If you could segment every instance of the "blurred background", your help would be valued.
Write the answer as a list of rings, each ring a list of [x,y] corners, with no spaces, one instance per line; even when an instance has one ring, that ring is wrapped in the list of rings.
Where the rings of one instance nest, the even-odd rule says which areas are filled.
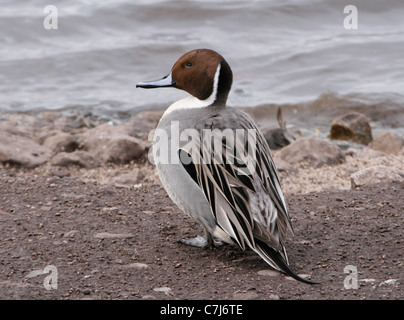
[[[73,0],[60,0],[52,3],[58,10],[58,30],[46,30],[43,24],[46,14],[44,8],[50,1],[35,0],[27,1],[0,0],[0,113],[54,110],[65,112],[84,112],[110,117],[126,117],[142,110],[160,109],[185,96],[184,92],[172,88],[155,91],[136,89],[135,84],[140,81],[157,79],[168,73],[179,56],[190,50],[198,48],[210,48],[222,54],[232,67],[234,78],[229,104],[236,107],[283,107],[285,120],[289,123],[301,121],[306,127],[319,125],[346,111],[357,110],[369,116],[376,127],[387,127],[404,135],[404,5],[402,0],[302,0],[272,1],[218,0],[150,0]],[[344,28],[344,6],[354,4],[358,10],[358,29],[348,30]]]

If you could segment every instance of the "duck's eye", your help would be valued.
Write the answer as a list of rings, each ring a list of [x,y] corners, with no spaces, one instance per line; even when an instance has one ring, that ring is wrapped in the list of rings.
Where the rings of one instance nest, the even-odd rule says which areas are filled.
[[[192,63],[187,63],[186,62],[185,67],[189,68],[192,67]]]

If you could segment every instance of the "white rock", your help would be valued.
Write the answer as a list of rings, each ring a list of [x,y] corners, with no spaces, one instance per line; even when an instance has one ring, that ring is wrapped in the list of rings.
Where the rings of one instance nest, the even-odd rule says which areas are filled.
[[[278,271],[265,269],[263,270],[258,271],[258,275],[265,276],[279,276],[280,273]]]
[[[132,234],[126,234],[122,233],[118,234],[115,234],[104,232],[100,233],[98,233],[94,235],[94,238],[99,239],[114,239],[131,238],[135,236]]]
[[[248,291],[246,292],[237,292],[233,294],[233,299],[238,300],[252,300],[257,299],[258,295],[255,291]]]
[[[53,152],[49,149],[45,147],[40,145],[34,141],[29,138],[9,133],[10,132],[0,131],[0,162],[7,163],[17,164],[25,167],[30,168],[38,166],[46,162],[52,156]]]
[[[397,169],[393,167],[389,167],[381,165],[371,167],[354,173],[350,176],[351,182],[351,189],[364,186],[371,185],[376,183],[392,181],[404,182],[404,172]]]
[[[167,295],[171,295],[172,293],[172,289],[168,287],[160,287],[156,288],[153,288],[153,291],[158,292],[162,292]]]
[[[131,263],[133,264],[129,264],[124,267],[131,268],[132,268],[140,270],[149,268],[149,266],[147,264],[143,263]]]
[[[345,156],[341,149],[329,142],[318,138],[302,138],[295,141],[281,150],[277,156],[281,159],[291,164],[305,163],[314,168],[322,167],[324,165],[336,165],[345,161]]]
[[[393,285],[399,281],[399,279],[389,279],[387,280],[382,282],[378,285],[380,286]]]
[[[404,138],[397,134],[393,132],[387,131],[378,137],[372,142],[371,147],[372,149],[383,152],[397,155],[404,146]]]
[[[52,158],[51,163],[55,166],[67,167],[72,165],[76,165],[85,168],[90,169],[95,168],[100,166],[100,161],[89,153],[85,151],[78,150],[70,153],[66,152],[61,152]]]
[[[61,152],[70,152],[74,151],[77,147],[77,143],[76,140],[71,134],[57,130],[53,130],[50,134],[50,135],[45,138],[42,144],[44,146],[50,149],[56,153]]]
[[[109,124],[103,124],[84,133],[78,140],[80,147],[89,152],[95,157],[103,161],[118,163],[127,163],[140,157],[146,151],[146,145],[143,140],[130,136],[125,132],[125,128],[118,126],[112,126]]]
[[[77,230],[72,230],[68,232],[67,232],[62,236],[65,238],[72,238],[78,233],[80,232]]]

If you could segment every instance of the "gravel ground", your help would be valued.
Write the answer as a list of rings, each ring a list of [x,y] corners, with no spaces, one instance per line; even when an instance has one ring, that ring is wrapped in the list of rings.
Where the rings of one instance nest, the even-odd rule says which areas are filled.
[[[296,235],[289,235],[287,245],[291,266],[298,273],[321,283],[317,285],[303,284],[274,271],[252,252],[244,252],[228,245],[212,249],[202,249],[189,247],[177,242],[179,238],[195,236],[203,231],[195,223],[181,213],[168,197],[164,189],[151,178],[139,185],[126,187],[86,180],[76,172],[58,176],[38,170],[26,170],[0,166],[0,299],[238,299],[404,299],[403,266],[404,185],[400,183],[383,183],[353,190],[332,189],[299,194],[286,178],[285,193]],[[53,266],[50,273],[43,274],[46,266]]]

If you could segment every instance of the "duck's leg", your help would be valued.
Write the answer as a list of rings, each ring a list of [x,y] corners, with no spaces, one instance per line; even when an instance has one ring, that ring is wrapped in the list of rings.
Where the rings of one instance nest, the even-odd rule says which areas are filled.
[[[205,229],[205,237],[199,236],[199,235],[194,238],[182,239],[179,240],[181,243],[197,247],[204,248],[215,246],[216,247],[223,245],[223,242],[215,240],[213,238],[209,231]]]

